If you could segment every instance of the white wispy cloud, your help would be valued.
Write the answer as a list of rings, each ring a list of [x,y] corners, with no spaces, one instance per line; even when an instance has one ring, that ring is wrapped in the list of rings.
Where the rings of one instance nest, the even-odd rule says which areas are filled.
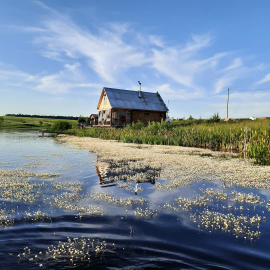
[[[261,63],[261,64],[253,66],[245,66],[240,58],[237,58],[233,60],[232,64],[225,68],[226,69],[222,69],[216,74],[218,75],[215,81],[214,85],[215,93],[219,93],[227,89],[228,88],[233,87],[235,82],[245,79],[248,83],[246,83],[249,89],[253,87],[254,82],[253,80],[250,84],[250,79],[264,71],[266,67],[265,65]],[[218,77],[221,73],[222,77]]]
[[[149,43],[157,46],[163,48],[165,46],[165,42],[164,42],[163,38],[155,35],[150,35],[149,38]]]
[[[170,86],[170,84],[162,84],[164,85],[160,85],[156,87],[156,89],[158,92],[165,93],[175,93],[175,92]]]
[[[33,41],[37,44],[45,44],[46,48],[46,52],[42,55],[49,58],[61,59],[61,57],[67,56],[71,58],[78,59],[83,57],[88,64],[101,78],[110,83],[116,83],[117,75],[123,71],[130,68],[139,66],[146,62],[145,54],[139,50],[139,49],[124,42],[123,37],[129,30],[128,24],[122,24],[112,23],[109,25],[109,29],[100,28],[99,33],[95,35],[86,29],[82,29],[72,21],[69,17],[54,11],[52,16],[42,22],[43,27],[46,29],[46,33],[38,35]],[[40,5],[43,7],[46,5],[42,4]]]
[[[144,91],[153,92],[159,91],[158,92],[163,96],[161,97],[165,97],[173,102],[176,101],[186,101],[192,99],[201,98],[203,94],[201,91],[192,91],[189,89],[179,87],[170,85],[171,84],[163,84],[161,85],[152,85],[147,87],[143,87]]]
[[[43,72],[32,74],[16,71],[16,78],[20,78],[15,83],[30,81],[34,90],[54,94],[66,93],[76,88],[82,88],[101,89],[103,85],[120,88],[127,88],[133,86],[134,76],[142,76],[148,84],[143,85],[143,89],[151,91],[158,91],[164,94],[166,98],[184,100],[199,98],[206,96],[211,92],[219,93],[231,86],[238,80],[249,77],[256,72],[261,72],[264,68],[263,64],[253,67],[244,66],[247,61],[242,57],[235,57],[233,52],[210,52],[209,48],[214,44],[215,38],[209,33],[202,35],[192,35],[189,41],[176,44],[162,36],[143,34],[136,30],[128,23],[102,23],[103,27],[94,26],[86,28],[76,23],[72,18],[49,7],[40,1],[35,1],[46,13],[42,20],[34,26],[18,27],[20,31],[29,32],[33,35],[32,41],[42,56],[54,61],[59,61],[64,64],[60,70],[52,74]],[[6,83],[12,83],[11,76],[0,71],[0,81],[6,79]],[[89,76],[85,76],[89,71],[93,71],[100,76],[94,80],[89,80]],[[269,74],[257,83],[262,83],[270,80]],[[149,74],[155,78],[151,81]],[[136,85],[129,89],[137,89]],[[207,49],[207,55],[203,52]]]
[[[0,81],[5,82],[11,82],[15,83],[20,81],[29,82],[34,80],[34,76],[31,75],[21,71],[17,70],[12,70],[0,69]]]
[[[86,79],[81,70],[81,66],[79,62],[72,64],[65,64],[60,72],[44,76],[37,75],[35,80],[36,85],[34,89],[38,91],[54,94],[66,93],[76,88],[88,88],[92,90],[98,88],[99,90],[103,87],[99,84],[95,83],[88,83]]]
[[[156,70],[166,76],[187,87],[190,87],[194,89],[199,89],[199,87],[195,82],[195,76],[200,73],[200,74],[216,66],[220,58],[224,58],[227,54],[226,52],[214,54],[213,56],[203,59],[197,59],[196,54],[202,49],[211,45],[212,39],[209,35],[198,36],[192,35],[192,41],[187,43],[183,48],[171,47],[167,47],[162,50],[153,49],[152,66]]]
[[[232,63],[232,64],[227,67],[224,69],[223,70],[223,71],[227,71],[233,69],[234,69],[243,65],[241,58],[235,58]]]
[[[143,35],[131,28],[130,24],[126,23],[107,23],[107,28],[103,27],[96,28],[94,32],[89,29],[85,29],[77,25],[71,18],[52,9],[41,2],[37,2],[38,5],[47,10],[49,14],[46,19],[42,21],[40,28],[46,30],[37,34],[34,40],[35,44],[46,45],[42,55],[50,59],[60,61],[66,57],[78,60],[83,58],[94,71],[105,81],[113,85],[118,84],[122,79],[125,72],[133,68],[143,67],[150,67],[162,75],[172,79],[183,86],[192,88],[195,90],[201,89],[196,80],[195,76],[204,72],[212,69],[218,65],[220,59],[227,56],[227,52],[216,53],[209,57],[205,58],[198,55],[200,51],[212,45],[214,39],[212,35],[208,34],[200,35],[191,35],[191,40],[186,43],[173,46],[165,46],[167,43],[164,38],[156,35]]]
[[[63,60],[61,57],[61,53],[56,51],[45,51],[41,52],[41,55],[44,57],[48,58],[52,60],[60,61],[64,61]]]
[[[4,28],[8,28],[8,29],[22,32],[31,33],[39,33],[46,32],[47,30],[43,28],[39,27],[27,26],[22,26],[10,24],[0,24],[0,27]]]
[[[270,81],[270,73],[266,75],[265,76],[262,80],[261,80],[255,83],[256,84],[262,84]]]
[[[236,76],[232,76],[226,75],[222,77],[217,80],[214,87],[215,89],[215,93],[219,93],[223,91],[229,87],[227,86],[230,86],[237,78]]]
[[[62,70],[56,73],[52,74],[45,75],[40,73],[32,74],[26,73],[18,70],[0,69],[0,82],[5,85],[9,87],[27,87],[34,90],[47,93],[53,94],[57,94],[66,93],[74,89],[79,88],[88,88],[89,91],[102,89],[103,85],[96,83],[89,83],[81,71],[80,67],[80,63],[74,63],[73,65],[69,64],[65,64]]]
[[[186,44],[184,48],[182,49],[181,50],[182,53],[186,53],[190,52],[192,54],[203,48],[208,47],[212,44],[213,38],[210,34],[200,35],[196,35],[192,34],[191,36],[192,40]]]

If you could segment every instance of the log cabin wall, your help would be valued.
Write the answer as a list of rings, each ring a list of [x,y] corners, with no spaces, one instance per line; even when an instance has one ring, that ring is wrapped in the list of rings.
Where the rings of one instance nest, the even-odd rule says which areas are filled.
[[[139,121],[145,124],[146,125],[148,125],[148,123],[153,121],[156,122],[161,122],[162,118],[164,121],[166,118],[166,112],[152,111],[134,110],[132,110],[131,115],[131,122],[133,122],[135,123]]]
[[[113,109],[111,110],[112,120],[112,126],[124,127],[125,126],[128,124],[131,124],[131,112],[130,110],[120,109]]]
[[[132,122],[136,123],[140,121],[146,125],[150,122],[161,122],[161,121],[166,119],[166,112],[152,111],[134,110],[116,109],[112,109],[110,110],[100,110],[98,114],[98,125],[104,126],[123,127],[124,127],[129,124],[132,124]]]

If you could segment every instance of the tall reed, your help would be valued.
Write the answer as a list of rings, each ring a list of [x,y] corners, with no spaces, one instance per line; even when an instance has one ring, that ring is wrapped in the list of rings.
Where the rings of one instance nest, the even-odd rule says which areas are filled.
[[[264,165],[270,164],[270,120],[244,121],[236,123],[202,123],[198,124],[195,122],[191,125],[186,126],[170,124],[164,121],[160,123],[154,122],[145,127],[140,123],[133,124],[122,129],[94,127],[88,128],[82,130],[78,129],[74,129],[69,131],[77,136],[99,138],[109,140],[118,140],[127,143],[147,144],[158,145],[169,145],[205,148],[214,150],[231,151],[243,153],[248,157],[255,159],[256,163]]]

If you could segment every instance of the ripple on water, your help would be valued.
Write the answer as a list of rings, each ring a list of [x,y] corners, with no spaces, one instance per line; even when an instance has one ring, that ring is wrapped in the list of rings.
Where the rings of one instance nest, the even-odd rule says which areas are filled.
[[[269,254],[270,246],[268,201],[270,197],[268,190],[250,189],[228,183],[198,180],[179,186],[177,171],[170,173],[174,180],[170,184],[166,178],[168,174],[150,167],[144,169],[142,165],[133,160],[120,162],[117,166],[107,158],[106,162],[112,164],[105,169],[112,168],[105,183],[96,167],[97,156],[85,150],[68,149],[52,139],[38,138],[34,132],[8,132],[1,130],[0,135],[0,177],[3,185],[3,177],[18,180],[17,185],[29,181],[28,188],[30,201],[21,196],[19,188],[5,187],[1,189],[0,214],[2,223],[9,220],[7,224],[0,228],[0,244],[1,269],[69,269],[88,269],[90,256],[90,265],[96,269],[136,269],[140,268],[149,269],[180,269],[267,269],[270,264]],[[234,231],[222,230],[229,214],[233,217],[241,217],[239,226],[244,230],[261,231],[260,237],[256,237],[251,241],[242,234],[236,235]],[[76,246],[79,256],[75,259],[67,255],[65,250],[69,242],[78,241],[82,238],[94,240],[94,249],[87,253],[82,243]],[[201,220],[209,222],[211,230],[205,228]],[[182,175],[183,179],[189,180],[190,176],[185,171]],[[219,220],[223,218],[223,224],[216,220],[216,213],[220,213]],[[111,187],[108,182],[117,180],[117,185]],[[17,255],[27,253],[21,260]],[[100,243],[106,243],[106,248],[102,247]],[[120,176],[122,172],[127,183]],[[50,247],[49,255],[44,256]],[[3,190],[8,191],[3,197]],[[35,196],[38,190],[40,196]],[[256,217],[255,221],[249,218]],[[130,180],[136,180],[136,184]]]

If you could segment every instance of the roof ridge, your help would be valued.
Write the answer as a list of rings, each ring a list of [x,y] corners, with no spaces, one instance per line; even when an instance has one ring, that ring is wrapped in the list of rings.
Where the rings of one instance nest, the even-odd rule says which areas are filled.
[[[132,90],[126,89],[122,89],[107,87],[102,87],[105,89],[119,90],[122,91],[131,91],[135,92],[139,90]],[[142,92],[144,93],[157,94],[154,92],[141,91]]]

